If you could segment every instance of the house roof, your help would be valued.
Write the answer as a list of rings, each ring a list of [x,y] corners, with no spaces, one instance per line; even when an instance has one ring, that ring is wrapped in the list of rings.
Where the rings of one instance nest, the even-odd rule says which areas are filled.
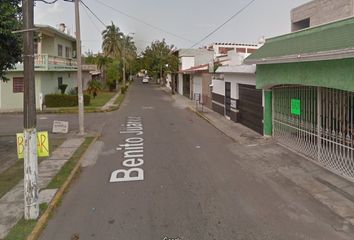
[[[349,18],[323,25],[306,29],[277,37],[268,39],[264,45],[253,54],[246,58],[245,63],[250,64],[261,64],[284,63],[295,62],[314,61],[336,59],[350,58],[354,57],[354,17]]]
[[[180,73],[189,73],[204,72],[208,72],[209,66],[209,64],[204,64],[202,65],[194,66],[188,69],[182,70],[181,69]]]
[[[254,74],[256,71],[256,65],[239,65],[235,66],[221,66],[217,68],[216,73],[237,73]]]
[[[60,36],[64,38],[73,42],[76,42],[76,38],[64,32],[60,31],[60,30],[53,27],[49,25],[36,24],[35,26],[36,28],[40,28],[41,30],[45,30]]]

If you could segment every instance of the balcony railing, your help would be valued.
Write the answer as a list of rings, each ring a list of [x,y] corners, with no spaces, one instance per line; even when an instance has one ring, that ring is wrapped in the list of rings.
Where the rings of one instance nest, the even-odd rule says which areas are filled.
[[[43,54],[39,55],[35,55],[34,62],[35,60],[35,70],[40,70],[44,71],[53,70],[76,70],[77,68],[77,62],[75,59],[63,58],[64,57],[51,56],[47,54]],[[23,63],[18,63],[12,71],[24,70],[23,69]]]

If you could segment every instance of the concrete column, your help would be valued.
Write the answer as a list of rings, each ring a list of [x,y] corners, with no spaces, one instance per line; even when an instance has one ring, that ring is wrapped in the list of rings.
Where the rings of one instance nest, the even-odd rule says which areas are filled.
[[[265,99],[264,106],[264,136],[272,136],[272,114],[272,91],[270,90],[265,90],[264,93],[264,101]]]

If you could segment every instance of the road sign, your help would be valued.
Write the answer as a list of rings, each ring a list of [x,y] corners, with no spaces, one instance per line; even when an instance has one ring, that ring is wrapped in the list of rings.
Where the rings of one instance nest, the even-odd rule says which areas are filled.
[[[52,132],[55,133],[68,133],[69,125],[69,123],[65,121],[59,121],[55,120],[53,123],[53,125]]]
[[[37,135],[37,151],[38,157],[48,157],[49,155],[49,147],[48,132],[44,131],[46,132],[38,132]],[[18,133],[16,134],[17,142],[17,149],[18,159],[20,159],[24,158],[24,148],[25,144],[24,140],[24,134],[22,133]]]
[[[301,115],[301,103],[300,99],[291,99],[291,114],[299,116]]]

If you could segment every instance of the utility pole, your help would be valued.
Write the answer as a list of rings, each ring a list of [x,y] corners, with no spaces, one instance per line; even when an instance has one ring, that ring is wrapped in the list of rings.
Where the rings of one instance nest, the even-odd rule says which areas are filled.
[[[80,0],[75,0],[75,13],[76,31],[76,35],[77,61],[78,69],[77,74],[78,80],[77,78],[78,92],[78,105],[79,125],[79,135],[84,135],[84,100],[83,96],[82,75],[82,71],[81,50],[81,40],[80,23],[79,6]]]
[[[37,136],[36,125],[36,110],[35,89],[34,66],[34,35],[33,31],[34,27],[34,5],[33,0],[23,0],[22,5],[24,25],[24,33],[23,37],[24,49],[24,137],[25,141],[24,152],[24,217],[26,220],[33,219],[37,219],[39,215],[39,205],[38,200],[39,200],[38,177]]]

